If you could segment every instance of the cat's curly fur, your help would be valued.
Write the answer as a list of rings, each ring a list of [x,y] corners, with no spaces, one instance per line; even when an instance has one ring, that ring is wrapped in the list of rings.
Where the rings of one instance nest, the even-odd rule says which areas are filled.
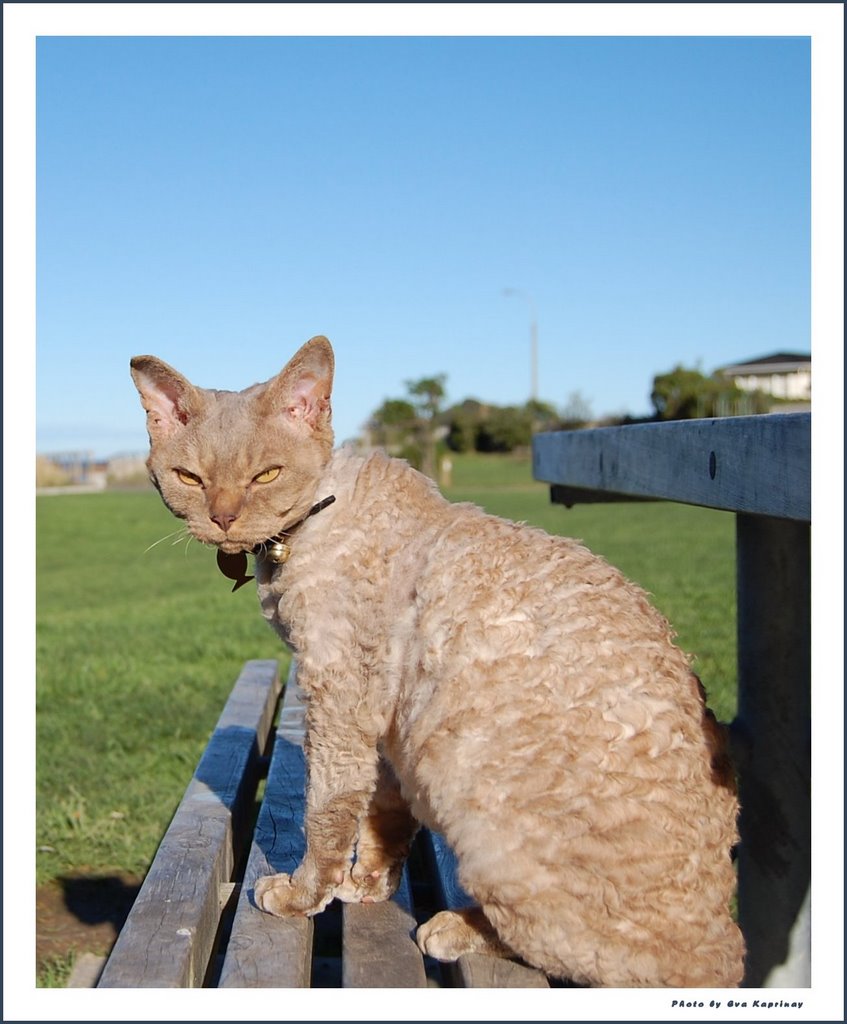
[[[481,909],[437,915],[417,932],[420,947],[438,958],[454,958],[469,949],[518,956],[552,975],[604,986],[735,986],[743,975],[743,942],[730,914],[737,803],[718,728],[684,654],[673,644],[671,630],[640,589],[579,543],[446,502],[431,482],[397,459],[333,449],[329,407],[334,358],[326,338],[313,338],[272,381],[238,393],[201,390],[153,356],[134,358],[131,369],[149,417],[150,472],[165,501],[199,539],[231,553],[248,550],[289,528],[291,557],[283,566],[257,556],[258,591],[264,615],[297,652],[300,684],[308,700],[306,854],[295,874],[270,876],[256,886],[257,905],[276,915],[317,913],[332,899],[373,900],[390,896],[418,822],[444,834],[458,856],[460,880]],[[335,503],[302,522],[314,502],[332,493]]]

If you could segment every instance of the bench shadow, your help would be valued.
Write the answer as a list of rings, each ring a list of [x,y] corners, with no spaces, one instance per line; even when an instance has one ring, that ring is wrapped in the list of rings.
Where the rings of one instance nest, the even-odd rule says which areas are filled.
[[[61,888],[66,909],[82,924],[92,926],[107,924],[112,926],[116,936],[122,927],[137,896],[140,889],[140,883],[130,883],[117,876],[78,876],[63,876],[58,879]]]

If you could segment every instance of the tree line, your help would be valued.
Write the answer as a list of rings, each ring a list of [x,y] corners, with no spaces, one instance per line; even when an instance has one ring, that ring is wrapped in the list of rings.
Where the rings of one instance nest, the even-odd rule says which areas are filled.
[[[460,452],[502,453],[528,447],[535,432],[576,429],[588,426],[759,413],[768,411],[775,401],[771,396],[743,391],[730,379],[718,373],[707,376],[698,370],[677,366],[673,370],[654,376],[651,391],[654,415],[639,418],[623,415],[595,420],[589,403],[579,392],[573,392],[561,410],[544,401],[532,400],[520,405],[500,406],[471,398],[445,408],[447,375],[443,374],[405,382],[406,397],[386,399],[370,418],[365,428],[370,442],[406,459],[434,477],[439,449]]]

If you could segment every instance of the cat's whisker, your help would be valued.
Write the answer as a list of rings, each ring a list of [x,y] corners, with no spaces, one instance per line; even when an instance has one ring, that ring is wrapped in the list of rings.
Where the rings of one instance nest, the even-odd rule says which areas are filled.
[[[183,535],[187,533],[187,528],[183,527],[158,539],[147,547],[144,552],[146,554],[161,543],[170,539],[177,536],[177,540],[172,541],[172,545],[180,542]]]

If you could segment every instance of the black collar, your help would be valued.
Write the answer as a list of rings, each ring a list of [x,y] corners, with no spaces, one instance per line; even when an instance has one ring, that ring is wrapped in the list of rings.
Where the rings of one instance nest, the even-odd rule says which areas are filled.
[[[336,501],[335,495],[330,495],[317,503],[299,520],[278,534],[255,546],[250,553],[257,556],[263,556],[275,564],[285,564],[292,551],[288,542],[292,534],[308,519]],[[217,553],[217,566],[224,576],[235,581],[232,593],[255,577],[246,574],[247,566],[247,552],[228,554],[219,549]]]
[[[265,555],[271,561],[277,564],[283,564],[290,555],[290,548],[287,542],[292,533],[296,530],[309,518],[336,501],[335,496],[331,495],[312,506],[308,513],[295,523],[278,534],[257,545],[252,550],[253,555]]]

